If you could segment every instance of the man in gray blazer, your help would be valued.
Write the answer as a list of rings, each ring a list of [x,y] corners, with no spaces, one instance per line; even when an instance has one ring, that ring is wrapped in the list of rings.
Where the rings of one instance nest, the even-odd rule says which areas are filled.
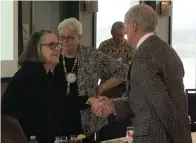
[[[92,111],[99,116],[107,116],[111,113],[115,113],[117,119],[130,116],[134,114],[134,117],[132,117],[134,129],[135,131],[133,141],[135,143],[192,143],[189,120],[188,118],[187,99],[185,95],[183,82],[184,70],[182,62],[175,50],[153,33],[158,24],[158,16],[152,8],[144,4],[140,4],[129,9],[125,16],[126,33],[127,33],[129,43],[135,48],[135,51],[131,66],[129,84],[130,82],[130,90],[127,98],[115,99],[113,102],[106,97],[99,97],[100,105],[92,105]]]

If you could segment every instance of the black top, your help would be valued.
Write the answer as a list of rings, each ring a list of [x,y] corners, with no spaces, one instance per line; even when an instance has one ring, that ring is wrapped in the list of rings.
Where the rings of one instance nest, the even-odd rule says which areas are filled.
[[[28,140],[31,135],[36,135],[38,141],[45,141],[49,142],[51,137],[56,131],[57,126],[54,117],[57,116],[58,112],[54,112],[54,110],[59,108],[57,102],[58,104],[58,98],[60,98],[60,94],[55,94],[58,90],[56,86],[54,86],[53,81],[54,80],[53,76],[47,74],[42,64],[36,64],[30,63],[25,65],[20,69],[18,71],[13,77],[8,86],[3,96],[2,101],[2,113],[11,116],[16,117],[19,121]]]
[[[82,133],[81,129],[81,125],[79,111],[84,108],[86,108],[85,104],[88,97],[70,96],[65,96],[66,87],[64,82],[63,67],[61,62],[55,70],[55,76],[50,72],[47,74],[42,64],[36,64],[30,63],[25,65],[14,75],[7,88],[2,98],[2,113],[11,116],[16,117],[19,121],[28,140],[31,135],[36,135],[37,141],[40,143],[53,143],[56,135],[57,136],[61,135],[68,136],[71,134],[75,134]],[[73,90],[77,90],[77,86],[72,86],[73,93],[78,93]]]
[[[81,122],[80,111],[89,107],[86,103],[88,96],[78,96],[78,92],[77,81],[74,83],[70,84],[70,94],[68,95],[66,95],[67,87],[67,81],[65,77],[65,74],[63,64],[63,59],[64,58],[60,57],[60,61],[58,65],[56,66],[55,71],[55,77],[58,81],[60,83],[59,86],[61,90],[63,89],[63,91],[60,92],[63,93],[63,106],[64,112],[62,112],[61,119],[60,130],[61,128],[61,135],[65,135],[69,137],[71,135],[77,135],[83,133],[81,126]],[[72,68],[74,64],[75,58],[65,58],[66,68],[68,73],[72,71]],[[77,76],[77,64],[75,70],[74,68],[74,72]]]

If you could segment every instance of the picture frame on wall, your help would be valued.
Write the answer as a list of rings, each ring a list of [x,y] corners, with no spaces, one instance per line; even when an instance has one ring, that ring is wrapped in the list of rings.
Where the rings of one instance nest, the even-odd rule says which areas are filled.
[[[23,51],[27,45],[30,35],[30,25],[28,24],[23,24],[22,27],[23,41]]]
[[[20,52],[20,56],[21,55],[27,45],[27,43],[31,34],[32,34],[32,1],[21,1],[21,12],[20,19],[21,19],[20,23],[21,27],[20,25],[21,29],[20,28],[21,36],[21,40],[22,40],[20,48],[21,48]]]

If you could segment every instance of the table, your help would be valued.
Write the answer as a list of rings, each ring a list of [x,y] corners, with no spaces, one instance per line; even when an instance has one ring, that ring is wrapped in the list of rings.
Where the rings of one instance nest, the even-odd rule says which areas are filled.
[[[196,143],[196,132],[192,133],[192,139],[193,143]]]
[[[124,137],[122,138],[115,139],[104,141],[100,142],[102,143],[106,143],[108,141],[112,141],[119,140],[126,141],[126,137]],[[192,139],[193,143],[196,143],[196,132],[192,132],[194,133],[191,133],[192,137]]]
[[[106,143],[110,141],[113,142],[111,141],[115,141],[120,140],[124,142],[127,141],[127,138],[125,137],[121,138],[113,139],[105,141],[101,141],[100,143]]]

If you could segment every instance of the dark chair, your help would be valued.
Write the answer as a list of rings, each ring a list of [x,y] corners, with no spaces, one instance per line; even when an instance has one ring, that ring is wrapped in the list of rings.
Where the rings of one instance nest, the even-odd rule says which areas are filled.
[[[116,121],[114,115],[110,115],[108,118],[108,121],[109,123],[99,131],[99,140],[101,141],[117,138],[125,137],[126,135],[126,131],[127,127],[132,125],[131,121],[129,120],[131,119],[126,118],[128,119],[119,120],[121,121]]]
[[[186,89],[185,92],[187,96],[188,102],[188,113],[191,118],[191,130],[192,132],[196,131],[196,89]]]
[[[27,139],[22,129],[20,124],[17,119],[6,115],[2,115],[1,118],[1,143],[28,143]]]

